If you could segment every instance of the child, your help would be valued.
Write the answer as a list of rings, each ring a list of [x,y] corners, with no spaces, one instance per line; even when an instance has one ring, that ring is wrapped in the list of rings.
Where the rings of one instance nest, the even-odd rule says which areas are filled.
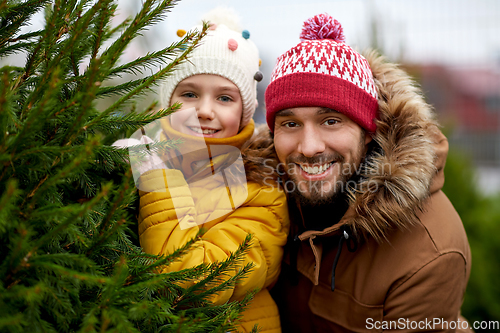
[[[139,231],[141,245],[145,252],[155,254],[171,253],[196,235],[201,227],[206,229],[201,242],[179,261],[172,263],[164,271],[175,271],[201,264],[222,261],[238,248],[248,234],[253,234],[252,245],[244,257],[243,265],[251,262],[255,265],[250,274],[233,288],[220,293],[214,303],[220,304],[230,300],[238,300],[252,290],[260,290],[243,315],[239,329],[248,332],[256,323],[265,332],[281,332],[278,310],[267,289],[278,277],[283,252],[282,248],[286,242],[289,225],[285,194],[276,187],[265,186],[251,181],[228,184],[229,175],[224,171],[237,164],[240,155],[239,150],[254,132],[253,114],[256,107],[256,84],[262,77],[258,71],[259,61],[258,52],[247,31],[242,32],[208,19],[212,23],[208,35],[193,53],[189,61],[180,66],[163,85],[161,91],[162,103],[166,106],[181,102],[182,108],[167,119],[162,121],[160,140],[183,138],[183,143],[177,145],[176,150],[163,157],[169,168],[152,170],[142,174],[140,178],[140,198]],[[239,171],[236,166],[230,173]],[[256,169],[265,170],[261,164]]]

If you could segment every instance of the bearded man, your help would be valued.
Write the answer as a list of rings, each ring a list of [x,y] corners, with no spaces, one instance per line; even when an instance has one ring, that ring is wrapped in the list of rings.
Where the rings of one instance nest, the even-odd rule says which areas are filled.
[[[448,148],[447,140],[439,130],[433,113],[410,78],[404,71],[372,52],[363,57],[345,43],[340,23],[323,13],[305,22],[300,43],[279,57],[266,93],[267,122],[271,133],[263,133],[255,142],[279,161],[277,169],[283,189],[287,192],[293,225],[280,279],[272,292],[279,305],[283,332],[447,331],[468,331],[469,324],[459,314],[470,271],[470,250],[466,234],[459,216],[441,189],[444,182],[443,170]]]

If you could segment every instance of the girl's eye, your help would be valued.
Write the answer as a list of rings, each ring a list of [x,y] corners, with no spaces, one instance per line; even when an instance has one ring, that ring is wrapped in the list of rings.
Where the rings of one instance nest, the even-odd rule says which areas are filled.
[[[329,119],[325,120],[323,124],[328,125],[326,126],[331,126],[337,124],[338,122],[338,120],[334,119]]]
[[[231,97],[227,96],[223,95],[225,96],[220,96],[219,99],[220,101],[225,102],[229,102],[233,100]]]
[[[187,92],[185,94],[184,92],[181,96],[183,97],[190,98],[194,98],[197,96],[193,93],[191,92]]]

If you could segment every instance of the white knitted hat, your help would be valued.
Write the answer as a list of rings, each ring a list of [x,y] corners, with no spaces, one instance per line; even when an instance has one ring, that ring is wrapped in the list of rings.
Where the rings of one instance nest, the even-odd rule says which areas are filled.
[[[257,105],[256,94],[257,82],[262,80],[262,74],[259,70],[259,56],[257,48],[253,42],[249,40],[250,34],[246,29],[242,31],[237,22],[236,14],[231,9],[218,7],[214,9],[205,15],[203,19],[211,24],[207,36],[202,40],[201,45],[190,54],[189,60],[176,67],[175,71],[162,84],[160,89],[162,106],[166,107],[170,106],[170,100],[176,86],[184,79],[197,74],[213,74],[221,76],[233,82],[239,89],[243,105],[243,109],[240,129],[247,125],[252,118]],[[199,31],[202,26],[195,26]]]

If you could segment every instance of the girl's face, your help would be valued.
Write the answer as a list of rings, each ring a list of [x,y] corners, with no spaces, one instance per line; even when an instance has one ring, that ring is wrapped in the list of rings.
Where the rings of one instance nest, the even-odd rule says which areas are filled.
[[[170,121],[173,129],[186,134],[201,137],[224,138],[233,136],[238,133],[243,109],[241,96],[239,90],[235,84],[229,80],[218,75],[206,74],[199,74],[187,78],[180,82],[176,87],[171,98],[170,103],[172,105],[176,102],[182,103],[182,108],[171,115]]]

